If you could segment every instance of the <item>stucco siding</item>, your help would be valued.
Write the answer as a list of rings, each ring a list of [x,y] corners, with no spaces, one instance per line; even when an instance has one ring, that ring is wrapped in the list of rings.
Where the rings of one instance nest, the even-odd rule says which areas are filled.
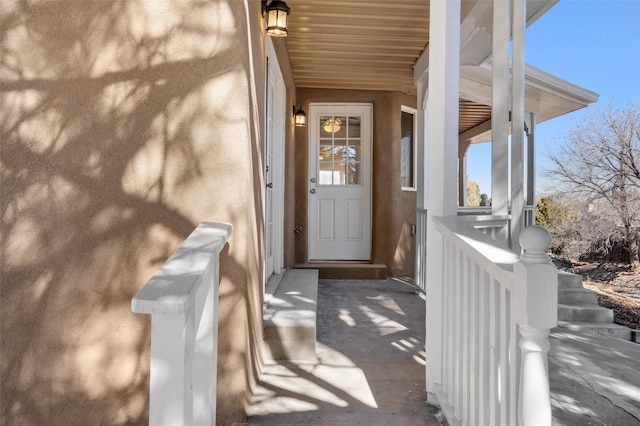
[[[137,1],[123,2],[4,2],[2,13],[1,125],[2,228],[1,291],[2,424],[145,424],[148,414],[150,317],[130,313],[130,299],[201,220],[231,222],[235,228],[221,261],[218,424],[229,424],[244,417],[244,407],[261,366],[262,230],[262,121],[264,100],[264,43],[259,2],[231,0],[212,1]]]

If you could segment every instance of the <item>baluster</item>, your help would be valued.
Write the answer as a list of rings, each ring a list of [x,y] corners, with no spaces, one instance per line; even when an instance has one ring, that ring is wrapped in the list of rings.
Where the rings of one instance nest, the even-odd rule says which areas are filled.
[[[479,374],[478,379],[480,388],[479,393],[478,407],[479,411],[479,419],[478,424],[484,425],[489,424],[489,417],[491,397],[490,388],[491,388],[489,375],[490,369],[491,334],[490,327],[490,294],[491,278],[488,273],[484,271],[480,271],[481,275],[480,290],[479,319],[480,323],[479,338]]]
[[[509,363],[509,334],[510,324],[508,300],[508,291],[504,286],[500,286],[499,291],[499,338],[499,364],[500,368],[499,381],[499,402],[500,400],[499,416],[501,425],[509,425],[509,404],[513,402],[509,398]]]
[[[455,336],[454,355],[455,363],[454,367],[455,375],[455,386],[454,390],[455,400],[455,414],[458,419],[463,419],[463,396],[466,391],[463,387],[463,353],[462,349],[463,345],[463,319],[462,315],[463,305],[463,295],[462,291],[463,287],[463,268],[462,253],[460,249],[456,246],[455,259],[455,279],[453,283],[455,290],[454,300],[455,306],[453,321],[455,322]]]
[[[452,381],[452,369],[451,365],[453,341],[453,331],[451,318],[452,304],[452,297],[451,270],[450,266],[453,262],[450,260],[452,255],[451,250],[451,245],[449,240],[444,239],[444,256],[445,262],[443,278],[444,285],[443,286],[443,355],[442,360],[443,366],[442,370],[443,380],[443,387],[448,396],[451,401],[452,391],[454,387]]]

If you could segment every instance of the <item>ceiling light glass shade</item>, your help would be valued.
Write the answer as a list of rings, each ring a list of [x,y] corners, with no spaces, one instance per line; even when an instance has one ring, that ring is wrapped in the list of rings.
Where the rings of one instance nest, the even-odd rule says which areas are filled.
[[[278,0],[273,0],[270,4],[266,6],[266,33],[275,37],[285,37],[287,34],[287,17],[290,12],[290,9],[284,1]]]
[[[334,133],[338,132],[341,128],[341,120],[336,118],[337,119],[333,119],[331,118],[329,119],[328,119],[324,122],[323,127],[324,131],[328,133]]]

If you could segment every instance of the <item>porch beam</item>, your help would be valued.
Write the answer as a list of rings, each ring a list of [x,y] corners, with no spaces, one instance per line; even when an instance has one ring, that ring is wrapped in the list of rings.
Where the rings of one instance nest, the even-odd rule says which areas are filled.
[[[429,66],[429,48],[427,47],[416,61],[414,65],[414,81],[416,84],[423,83],[425,88],[427,83]]]
[[[490,84],[476,81],[462,76],[460,80],[460,98],[483,105],[492,105],[492,89]]]
[[[460,64],[460,22],[461,0],[432,0],[430,4],[430,24],[428,114],[428,159],[427,216],[427,268],[429,272],[425,290],[429,296],[426,300],[426,344],[430,352],[430,358],[426,366],[427,396],[429,401],[437,403],[436,393],[438,385],[442,384],[443,300],[443,237],[436,229],[434,217],[453,216],[457,214],[456,199],[456,167],[458,143],[459,86]]]
[[[479,124],[468,130],[464,132],[459,135],[459,141],[460,143],[468,141],[481,134],[491,130],[491,119]]]

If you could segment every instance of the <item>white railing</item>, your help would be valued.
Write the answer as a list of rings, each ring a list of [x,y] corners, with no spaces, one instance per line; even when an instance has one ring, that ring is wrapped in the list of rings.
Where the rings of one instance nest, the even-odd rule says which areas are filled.
[[[426,266],[427,262],[427,209],[417,209],[416,226],[416,257],[415,266],[416,270],[415,275],[415,280],[416,286],[420,288],[424,293],[426,286],[427,274],[427,270]]]
[[[520,243],[526,252],[521,258],[469,224],[464,216],[434,218],[435,228],[443,243],[442,324],[427,324],[427,327],[441,327],[442,344],[441,348],[440,383],[433,383],[436,399],[451,425],[551,425],[551,416],[547,362],[549,329],[557,325],[557,272],[544,252],[550,242],[550,235],[544,228],[533,226],[521,231]],[[430,346],[427,340],[427,350],[439,350]],[[426,297],[430,297],[429,284]]]
[[[534,205],[525,205],[524,208],[524,227],[528,227],[536,224],[536,220],[535,213],[536,206]]]
[[[494,240],[506,242],[508,238],[508,234],[510,215],[505,216],[491,215],[491,207],[487,206],[475,207],[459,206],[457,210],[459,216],[466,216],[466,221],[479,231],[487,235]],[[416,266],[415,281],[417,286],[424,291],[426,282],[426,251],[427,243],[426,239],[427,219],[427,209],[417,209],[416,226]],[[524,207],[524,226],[527,227],[535,224],[535,206],[528,205]]]
[[[465,216],[465,221],[482,233],[488,236],[493,240],[504,242],[508,242],[508,233],[510,217],[506,216],[492,215],[489,214],[483,215]]]
[[[150,314],[152,322],[151,341],[150,395],[149,425],[214,425],[216,416],[216,390],[218,311],[219,256],[233,229],[230,224],[202,222],[189,236],[144,286],[138,292],[132,300],[132,312]]]
[[[491,214],[491,206],[485,206],[477,207],[461,206],[458,209],[458,215],[463,216],[472,217],[475,219],[470,219],[470,224],[472,221],[475,228],[488,235],[493,239],[499,241],[506,242],[508,238],[509,228],[509,223],[511,219],[511,215],[504,215],[500,216]],[[535,224],[535,205],[526,205],[523,209],[523,225],[525,228]]]
[[[459,215],[492,215],[492,210],[491,206],[480,206],[476,207],[470,206],[458,206],[457,210]],[[527,227],[535,224],[535,205],[525,205],[523,208],[524,226]]]

